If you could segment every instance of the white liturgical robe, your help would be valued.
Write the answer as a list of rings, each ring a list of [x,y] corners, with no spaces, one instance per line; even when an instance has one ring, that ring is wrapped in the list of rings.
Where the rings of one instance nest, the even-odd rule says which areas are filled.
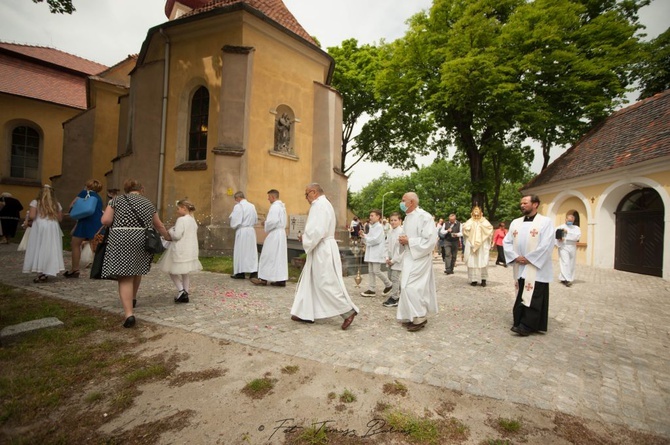
[[[536,268],[535,281],[549,283],[553,281],[553,275],[552,256],[555,234],[553,225],[550,219],[540,214],[536,214],[534,221],[524,221],[523,217],[515,219],[512,223],[508,232],[503,241],[504,250],[507,263],[511,263],[519,256],[523,256],[530,262],[530,266]],[[514,279],[527,277],[527,265],[519,265],[514,269],[518,272]],[[514,240],[517,236],[517,251],[514,250]],[[538,237],[534,243],[528,239],[532,236]],[[534,248],[529,247],[534,245]]]
[[[429,313],[438,313],[438,308],[434,275],[432,262],[433,252],[438,236],[433,218],[429,213],[418,207],[406,215],[403,226],[404,233],[408,238],[410,244],[400,247],[403,253],[402,260],[402,268],[400,286],[401,290],[397,313],[397,320],[410,321],[418,317],[424,317]]]
[[[555,243],[558,248],[560,270],[559,279],[562,281],[572,282],[574,280],[576,261],[576,251],[577,243],[581,237],[581,230],[579,226],[563,224],[556,229],[562,229],[564,235],[561,240],[556,239]]]
[[[334,237],[336,225],[336,219],[334,210],[331,204],[325,196],[320,196],[312,202],[302,237],[302,242],[307,258],[298,283],[291,313],[301,319],[313,321],[315,319],[332,317],[343,314],[353,309],[358,314],[359,310],[354,304],[346,289],[342,276],[342,265],[338,245]]]
[[[267,234],[260,257],[258,272],[258,278],[272,282],[281,281],[286,281],[288,278],[288,259],[286,230],[287,222],[286,210],[283,202],[279,200],[275,200],[270,207],[265,223],[264,229]]]
[[[235,240],[233,257],[234,267],[234,274],[243,273],[252,273],[258,271],[258,256],[255,231],[254,226],[258,220],[255,206],[244,199],[243,199],[235,205],[229,218],[231,228],[235,229]]]

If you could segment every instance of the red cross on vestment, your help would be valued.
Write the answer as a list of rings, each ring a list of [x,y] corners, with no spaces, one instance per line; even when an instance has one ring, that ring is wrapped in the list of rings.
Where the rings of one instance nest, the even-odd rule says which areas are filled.
[[[529,283],[525,285],[525,288],[527,291],[531,291],[533,288],[533,284]]]
[[[538,232],[536,228],[532,229],[530,233],[531,237],[533,237],[537,236],[539,232]]]
[[[516,229],[513,233],[513,236],[516,237],[517,237],[518,233],[518,232]]]

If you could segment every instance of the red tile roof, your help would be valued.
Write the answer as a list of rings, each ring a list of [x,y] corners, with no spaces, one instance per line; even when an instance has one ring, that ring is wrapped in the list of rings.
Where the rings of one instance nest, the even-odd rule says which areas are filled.
[[[107,66],[52,48],[28,45],[15,44],[4,42],[0,42],[0,48],[9,51],[34,59],[70,69],[87,75],[98,74],[108,68]]]
[[[86,77],[58,70],[49,66],[43,66],[0,52],[0,92],[39,100],[81,109],[86,109]]]
[[[670,89],[649,98],[640,101],[614,113],[592,129],[523,188],[527,189],[551,183],[575,178],[624,167],[670,155]]]
[[[237,5],[242,7],[247,6],[259,12],[285,29],[290,31],[309,42],[316,45],[315,40],[310,36],[284,4],[282,0],[214,0],[181,16],[180,19],[194,15],[218,9]]]

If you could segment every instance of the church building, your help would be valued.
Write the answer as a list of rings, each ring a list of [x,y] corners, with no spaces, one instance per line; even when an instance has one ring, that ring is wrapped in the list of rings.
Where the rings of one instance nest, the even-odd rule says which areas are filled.
[[[335,62],[302,27],[281,0],[167,0],[165,6],[166,22],[150,29],[139,53],[108,69],[90,73],[86,80],[86,107],[62,117],[63,133],[62,158],[54,160],[55,172],[50,176],[62,202],[67,205],[89,178],[101,179],[107,189],[120,188],[126,178],[136,178],[144,184],[146,196],[155,203],[161,218],[169,224],[175,220],[175,201],[187,197],[196,204],[202,248],[217,251],[229,251],[233,247],[234,233],[227,219],[235,203],[232,194],[241,190],[257,208],[261,220],[257,226],[258,240],[262,242],[264,235],[262,221],[270,206],[266,192],[271,189],[278,189],[296,229],[309,211],[309,204],[304,198],[305,185],[312,182],[320,182],[336,211],[338,229],[345,229],[347,178],[340,172],[342,117],[342,97],[330,86]]]

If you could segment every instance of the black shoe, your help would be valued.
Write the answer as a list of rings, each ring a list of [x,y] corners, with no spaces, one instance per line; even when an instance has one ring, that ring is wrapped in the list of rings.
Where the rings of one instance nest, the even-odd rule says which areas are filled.
[[[135,326],[136,320],[134,316],[130,316],[124,321],[123,326],[125,328],[130,328]]]
[[[258,273],[256,272],[252,272],[254,273],[250,273],[249,277],[250,279],[253,278],[258,278]]]
[[[233,279],[244,279],[246,278],[244,273],[238,273],[230,276]]]
[[[188,303],[189,301],[189,295],[186,291],[182,291],[179,295],[175,300],[175,303]]]
[[[382,292],[382,295],[385,296],[389,294],[392,290],[393,288],[392,284],[391,286],[385,287]]]
[[[521,336],[528,336],[533,332],[522,325],[518,325],[520,326],[512,326],[511,330]]]
[[[384,307],[397,307],[398,305],[398,300],[396,300],[391,297],[389,297],[383,304]]]
[[[454,272],[452,271],[445,271],[444,273],[448,275],[454,274]]]
[[[471,282],[470,285],[473,286],[477,286],[477,282]]]
[[[482,287],[486,287],[487,285],[487,284],[486,280],[482,280],[481,285]]]
[[[286,286],[286,281],[277,281],[275,282],[271,282],[270,284],[271,286],[284,287]]]
[[[413,324],[415,323],[410,324],[407,328],[408,331],[413,332],[419,331],[425,327],[427,323],[427,320],[424,320],[424,321],[418,324]]]

